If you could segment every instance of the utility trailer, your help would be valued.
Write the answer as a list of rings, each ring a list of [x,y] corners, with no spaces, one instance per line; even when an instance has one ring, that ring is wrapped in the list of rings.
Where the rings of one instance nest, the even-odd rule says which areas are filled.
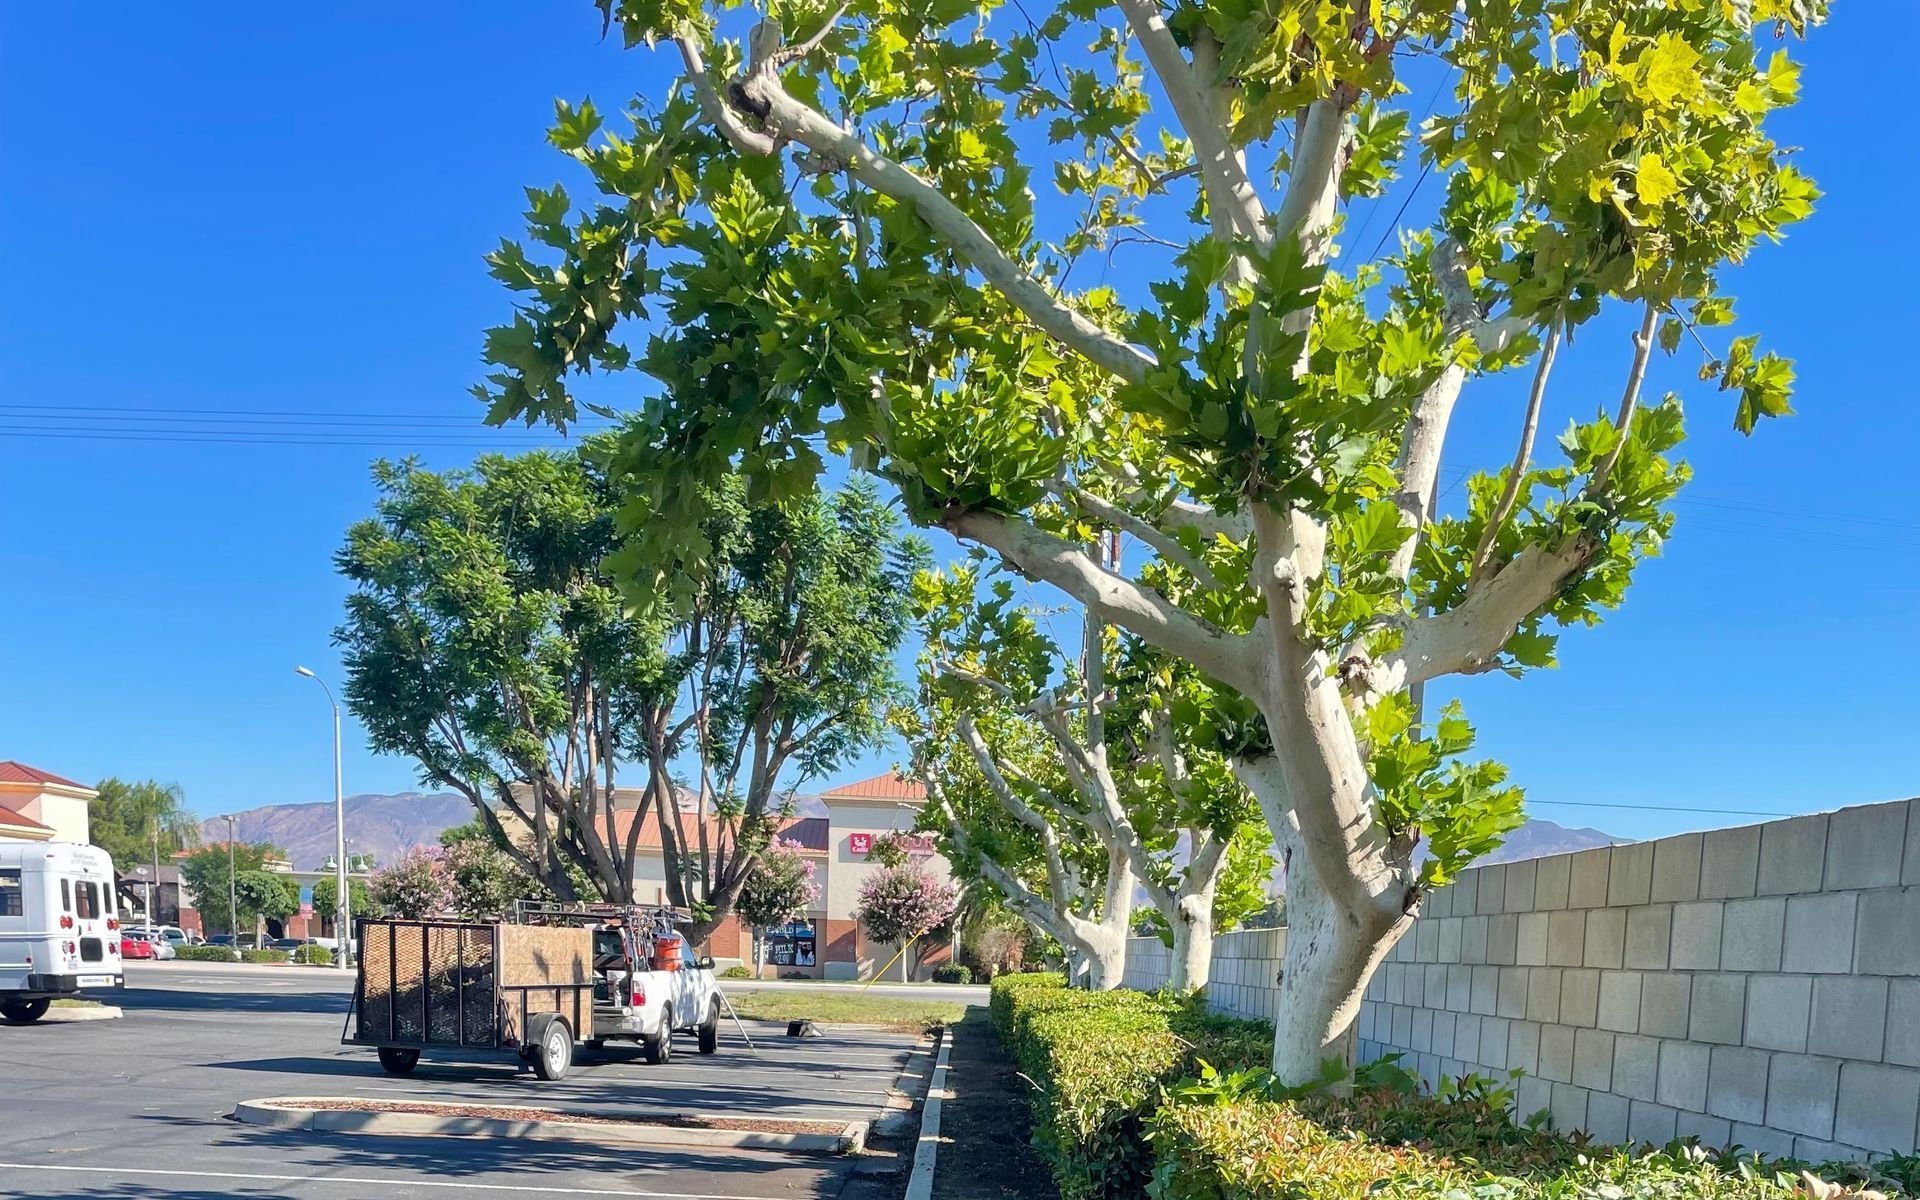
[[[594,937],[588,928],[436,920],[363,920],[356,922],[360,949],[356,987],[341,1044],[375,1047],[383,1069],[399,1076],[413,1071],[423,1053],[513,1052],[526,1061],[541,1080],[561,1080],[573,1063],[575,1043],[594,1039]]]

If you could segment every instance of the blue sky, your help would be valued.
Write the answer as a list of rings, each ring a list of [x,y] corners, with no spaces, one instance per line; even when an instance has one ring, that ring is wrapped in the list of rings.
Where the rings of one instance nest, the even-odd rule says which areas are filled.
[[[201,813],[328,797],[331,783],[325,704],[295,663],[341,678],[329,640],[344,590],[329,561],[344,529],[371,503],[367,461],[416,450],[435,467],[552,438],[481,430],[467,388],[479,374],[480,331],[508,310],[480,257],[519,226],[523,187],[564,177],[566,164],[542,141],[554,97],[592,94],[605,111],[665,81],[666,63],[598,41],[598,16],[584,0],[456,5],[204,6],[182,14],[11,5],[0,18],[0,364],[0,631],[0,754],[90,781],[109,774],[177,780]],[[1679,808],[1791,813],[1914,794],[1919,650],[1920,522],[1910,498],[1920,419],[1904,360],[1920,329],[1901,258],[1920,159],[1896,128],[1860,115],[1901,111],[1903,68],[1862,6],[1845,5],[1805,50],[1804,102],[1775,125],[1827,193],[1816,216],[1733,280],[1743,320],[1799,363],[1799,414],[1745,440],[1730,432],[1731,403],[1691,383],[1692,358],[1660,364],[1650,386],[1687,390],[1697,477],[1668,556],[1645,569],[1626,609],[1598,629],[1568,635],[1559,672],[1468,681],[1461,689],[1488,751],[1508,762],[1543,816],[1636,837],[1753,819]],[[1557,373],[1552,429],[1617,393],[1626,347],[1618,321],[1581,339]],[[1518,401],[1504,384],[1468,397],[1450,462],[1486,466],[1510,454]],[[414,783],[410,763],[370,756],[349,724],[348,790],[397,791]],[[845,772],[849,779],[885,768],[884,752]],[[1571,807],[1576,801],[1646,805],[1655,811]]]

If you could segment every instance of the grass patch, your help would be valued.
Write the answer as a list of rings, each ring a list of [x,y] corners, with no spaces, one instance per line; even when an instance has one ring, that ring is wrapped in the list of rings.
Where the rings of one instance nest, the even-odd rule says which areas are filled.
[[[59,998],[52,1001],[51,1007],[62,1008],[94,1008],[102,1006],[100,1001],[85,999]]]
[[[872,1024],[904,1029],[924,1029],[960,1021],[966,1006],[956,1002],[856,995],[842,995],[786,989],[729,993],[729,998],[741,1018],[782,1021],[809,1020],[824,1023]]]

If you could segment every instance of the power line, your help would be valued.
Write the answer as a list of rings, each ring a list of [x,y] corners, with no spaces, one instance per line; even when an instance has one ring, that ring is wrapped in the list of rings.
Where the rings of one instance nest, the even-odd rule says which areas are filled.
[[[1559,806],[1605,808],[1639,811],[1769,817],[1780,818],[1793,816],[1797,814],[1771,811],[1724,808],[1678,806],[1663,804],[1653,805],[1610,802],[1554,801],[1541,801],[1527,800],[1526,807]]]
[[[255,418],[301,417],[306,418],[395,419],[456,422],[479,425],[478,412],[471,416],[451,413],[400,413],[389,411],[372,413],[358,412],[262,409],[158,408],[151,407],[0,403],[0,411],[45,412],[67,415],[99,414],[138,414],[157,419],[171,419],[182,416],[213,416]],[[615,423],[608,419],[595,415],[580,418],[580,423],[596,422]]]

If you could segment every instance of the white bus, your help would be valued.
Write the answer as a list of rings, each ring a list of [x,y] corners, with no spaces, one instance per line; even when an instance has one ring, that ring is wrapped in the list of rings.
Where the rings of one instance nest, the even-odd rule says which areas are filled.
[[[92,990],[122,986],[123,979],[114,867],[106,851],[80,844],[0,841],[0,1020],[15,1024],[36,1021],[45,1014],[52,1000]]]

